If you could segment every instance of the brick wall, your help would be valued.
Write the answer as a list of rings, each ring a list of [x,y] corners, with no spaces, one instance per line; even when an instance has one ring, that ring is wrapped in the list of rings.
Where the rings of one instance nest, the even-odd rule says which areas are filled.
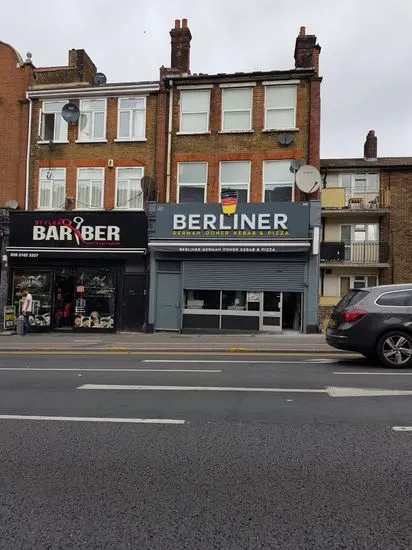
[[[0,133],[1,137],[0,160],[0,207],[3,207],[6,201],[12,199],[17,200],[20,206],[24,206],[25,175],[28,119],[28,103],[25,98],[25,93],[30,83],[32,75],[32,68],[30,64],[25,65],[17,52],[7,44],[0,42]]]
[[[262,169],[264,160],[301,159],[308,161],[309,155],[319,167],[319,138],[318,111],[313,118],[310,114],[311,97],[320,92],[319,88],[312,89],[309,80],[302,80],[297,87],[297,101],[296,124],[300,131],[294,133],[294,143],[286,148],[278,143],[276,132],[262,132],[264,125],[264,111],[265,89],[260,81],[253,89],[252,133],[219,133],[221,126],[221,108],[222,90],[217,84],[211,89],[210,134],[178,135],[180,121],[179,90],[174,90],[173,111],[173,128],[170,202],[175,202],[177,194],[177,168],[178,162],[208,161],[208,174],[207,197],[208,202],[219,202],[219,162],[227,160],[251,160],[251,202],[262,202]],[[296,190],[296,200],[302,200],[298,189]],[[321,108],[319,102],[315,101],[315,109]],[[313,131],[313,137],[310,141],[310,125]]]
[[[78,125],[69,125],[68,134],[69,144],[53,144],[52,149],[46,144],[38,144],[39,138],[39,112],[41,108],[41,101],[35,101],[33,111],[32,139],[30,173],[30,209],[37,209],[39,172],[40,168],[57,167],[66,167],[66,197],[76,197],[76,175],[78,167],[105,167],[104,208],[113,208],[115,203],[115,179],[116,167],[143,166],[145,175],[155,177],[155,146],[157,105],[157,94],[152,94],[147,97],[146,118],[146,142],[115,142],[117,135],[117,98],[110,97],[107,102],[106,143],[75,143],[78,136]],[[115,168],[107,168],[108,159],[113,159]],[[73,103],[79,103],[73,99]]]
[[[409,169],[401,169],[383,170],[381,173],[381,185],[383,190],[389,189],[390,195],[390,212],[387,221],[382,221],[382,239],[387,239],[389,246],[389,256],[390,268],[382,271],[380,283],[410,283],[412,279],[412,258],[411,254],[412,246],[412,196],[411,192],[412,186],[412,167]]]

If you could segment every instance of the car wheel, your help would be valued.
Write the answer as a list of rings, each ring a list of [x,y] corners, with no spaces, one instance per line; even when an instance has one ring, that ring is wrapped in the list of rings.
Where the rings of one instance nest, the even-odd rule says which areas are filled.
[[[401,331],[391,331],[391,332],[384,334],[380,339],[378,343],[377,350],[381,363],[385,366],[391,368],[405,368],[412,367],[412,339],[410,335]]]

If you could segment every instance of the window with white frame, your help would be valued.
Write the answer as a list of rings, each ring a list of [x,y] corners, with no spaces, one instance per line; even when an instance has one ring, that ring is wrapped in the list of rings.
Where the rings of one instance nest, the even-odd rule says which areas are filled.
[[[144,140],[146,131],[146,97],[138,97],[136,98],[119,98],[118,103],[118,134],[117,138],[121,140]]]
[[[66,168],[41,168],[39,174],[39,184],[38,207],[40,209],[62,209],[65,204],[66,176]]]
[[[265,91],[265,129],[294,129],[296,126],[296,86],[266,86]]]
[[[209,128],[210,96],[210,89],[205,90],[185,90],[180,92],[180,132],[185,133],[204,133],[208,132]]]
[[[252,108],[253,88],[235,88],[231,89],[222,89],[222,131],[247,131],[251,130],[252,120]]]
[[[141,185],[141,180],[144,174],[144,167],[118,167],[116,170],[116,208],[121,209],[143,209],[143,191]]]
[[[270,160],[263,163],[263,190],[264,188],[263,198],[264,202],[286,202],[294,200],[294,194],[293,190],[294,186],[294,176],[290,171],[291,160],[282,160],[280,161]]]
[[[80,100],[80,107],[79,131],[78,140],[80,141],[100,141],[105,139],[106,133],[106,99],[91,99],[89,100]]]
[[[224,161],[220,163],[220,196],[227,193],[236,193],[238,202],[249,202],[250,172],[250,161]]]
[[[76,205],[78,209],[99,209],[103,208],[104,168],[78,168],[77,177],[77,198]]]
[[[201,203],[206,201],[207,176],[208,168],[208,164],[205,162],[182,162],[178,164],[178,203]]]
[[[39,136],[42,141],[65,142],[68,138],[68,124],[62,117],[61,113],[63,106],[68,102],[63,100],[61,101],[44,101],[40,113],[40,121]]]
[[[353,276],[340,276],[340,296],[343,296],[347,294],[351,288],[360,289],[376,286],[378,285],[378,277],[375,275],[357,275]]]

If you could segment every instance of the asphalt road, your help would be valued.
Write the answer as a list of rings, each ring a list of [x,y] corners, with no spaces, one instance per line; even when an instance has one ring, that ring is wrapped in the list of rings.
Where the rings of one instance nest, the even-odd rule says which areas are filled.
[[[394,427],[412,427],[412,371],[390,371],[358,359],[343,361],[307,356],[228,355],[204,358],[188,355],[167,357],[109,353],[98,355],[0,355],[0,549],[135,549],[139,550],[206,549],[268,549],[291,550],[334,549],[409,550],[412,546],[412,431],[394,431]]]

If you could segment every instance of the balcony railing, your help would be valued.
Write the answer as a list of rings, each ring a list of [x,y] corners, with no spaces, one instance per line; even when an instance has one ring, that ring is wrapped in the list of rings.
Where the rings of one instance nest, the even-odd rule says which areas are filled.
[[[321,263],[336,263],[337,265],[356,264],[367,264],[371,265],[388,263],[388,248],[386,243],[373,241],[364,241],[362,242],[321,242],[320,259]]]
[[[323,209],[343,209],[352,211],[355,210],[379,210],[389,208],[389,190],[382,191],[378,189],[370,190],[353,190],[340,187],[341,188],[336,187],[334,188],[326,188],[321,191],[321,204]]]

